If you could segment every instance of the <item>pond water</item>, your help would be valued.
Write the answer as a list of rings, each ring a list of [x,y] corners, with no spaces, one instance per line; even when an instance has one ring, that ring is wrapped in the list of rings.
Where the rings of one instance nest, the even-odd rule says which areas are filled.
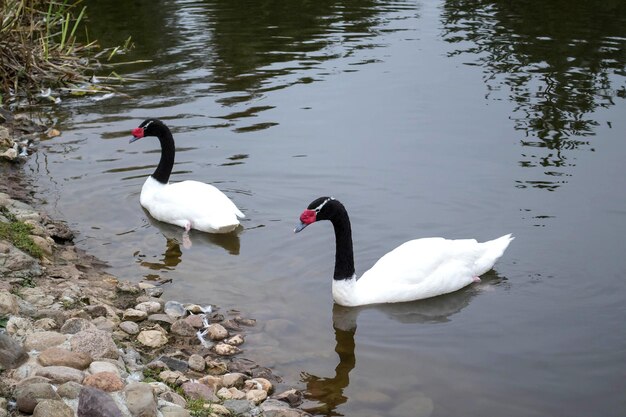
[[[44,109],[64,134],[43,143],[25,167],[37,178],[38,191],[51,212],[71,221],[81,247],[109,263],[112,272],[124,280],[170,279],[165,297],[235,309],[260,321],[248,338],[244,355],[274,369],[288,384],[307,390],[306,409],[323,416],[623,416],[626,412],[626,261],[623,241],[626,234],[626,102],[626,4],[622,1],[393,1],[271,2],[249,1],[125,1],[88,2],[91,36],[104,45],[119,44],[130,35],[137,47],[120,61],[146,60],[115,68],[130,81],[122,94],[106,100],[64,100],[61,105]],[[380,256],[406,240],[430,236],[486,240],[512,232],[516,239],[483,282],[453,294],[418,302],[353,309],[334,307],[330,288],[335,256],[331,224],[315,224],[296,236],[292,232],[302,210],[315,198],[330,194],[344,202],[352,219],[357,273],[367,270]],[[221,237],[192,232],[190,249],[180,246],[181,230],[152,220],[139,205],[140,188],[159,160],[158,142],[149,138],[129,145],[130,130],[147,117],[160,117],[172,128],[178,148],[172,181],[195,179],[213,183],[231,197],[247,216],[239,233]]]

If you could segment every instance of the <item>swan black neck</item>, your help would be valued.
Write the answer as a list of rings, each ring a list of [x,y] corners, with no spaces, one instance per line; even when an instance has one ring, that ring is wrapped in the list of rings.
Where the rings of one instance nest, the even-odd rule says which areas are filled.
[[[170,130],[164,125],[160,125],[156,135],[160,141],[161,149],[161,157],[158,165],[152,176],[154,178],[159,182],[163,184],[167,184],[174,165],[175,153],[175,144]]]
[[[354,265],[353,246],[350,221],[346,209],[339,203],[340,208],[337,213],[330,220],[334,227],[336,243],[335,269],[334,274],[334,280],[340,280],[349,279],[353,277],[355,272]]]

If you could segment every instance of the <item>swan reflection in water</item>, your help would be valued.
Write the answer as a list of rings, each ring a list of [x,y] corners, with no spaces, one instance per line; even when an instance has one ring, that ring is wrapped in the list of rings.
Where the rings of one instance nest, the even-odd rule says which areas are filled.
[[[335,351],[339,357],[339,362],[335,369],[335,376],[330,378],[316,376],[305,372],[301,373],[301,381],[306,384],[305,398],[319,405],[305,408],[310,414],[328,416],[343,416],[336,410],[339,406],[347,402],[348,398],[342,393],[349,384],[349,374],[356,365],[355,346],[355,336],[358,316],[362,311],[369,310],[380,311],[393,320],[401,323],[412,324],[421,324],[440,323],[451,321],[450,317],[458,313],[469,304],[472,299],[482,291],[505,282],[505,278],[500,278],[493,269],[481,277],[482,282],[465,288],[453,293],[418,301],[399,303],[370,305],[358,307],[344,307],[334,303],[333,308],[333,326],[336,344]]]
[[[182,263],[182,254],[181,245],[186,249],[183,234],[180,227],[160,222],[152,218],[144,208],[147,218],[151,226],[159,230],[166,240],[166,246],[165,251],[162,256],[158,261],[149,261],[145,260],[145,255],[141,255],[140,252],[136,252],[134,256],[138,259],[138,263],[142,266],[154,271],[167,271],[174,270],[178,264]],[[240,251],[240,242],[239,233],[244,229],[240,226],[236,231],[226,234],[210,234],[191,230],[187,238],[194,241],[198,245],[213,245],[221,247],[231,255],[239,255]],[[149,280],[159,280],[160,276],[153,274],[149,274],[144,277]]]

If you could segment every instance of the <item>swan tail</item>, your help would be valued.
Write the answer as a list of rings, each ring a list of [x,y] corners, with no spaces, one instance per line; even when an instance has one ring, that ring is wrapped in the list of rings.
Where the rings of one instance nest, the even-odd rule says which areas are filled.
[[[480,276],[490,270],[498,259],[502,256],[504,252],[514,238],[511,234],[507,234],[496,239],[482,243],[484,251],[475,263],[476,271],[476,276]]]

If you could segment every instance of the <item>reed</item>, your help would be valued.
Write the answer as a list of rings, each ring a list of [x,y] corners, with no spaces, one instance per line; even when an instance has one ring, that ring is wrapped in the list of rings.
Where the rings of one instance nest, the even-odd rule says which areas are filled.
[[[110,91],[112,87],[107,82],[95,84],[90,82],[91,74],[103,66],[98,56],[108,56],[108,60],[117,53],[133,46],[129,38],[124,45],[102,51],[96,41],[82,43],[76,38],[80,31],[85,30],[86,7],[80,5],[82,0],[0,0],[0,105],[10,101],[18,101],[24,98],[32,98],[36,96],[50,97],[50,94],[39,94],[49,89],[71,93],[75,91],[97,93],[103,91]],[[105,77],[110,80],[120,80],[116,77]]]

